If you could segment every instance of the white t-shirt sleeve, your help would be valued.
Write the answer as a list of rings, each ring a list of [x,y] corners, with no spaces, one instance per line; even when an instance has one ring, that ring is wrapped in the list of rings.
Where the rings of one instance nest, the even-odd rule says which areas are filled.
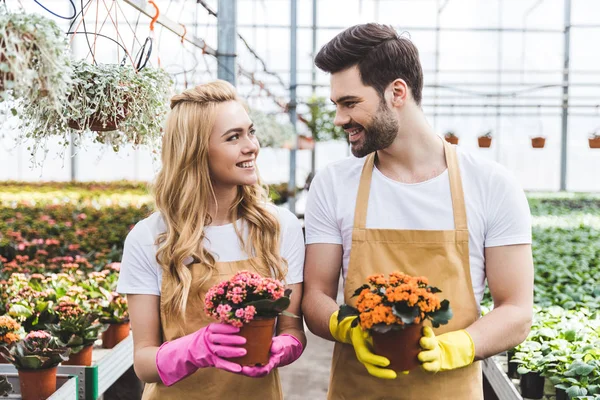
[[[490,190],[488,190],[487,207],[487,216],[485,236],[485,247],[493,247],[520,244],[532,244],[531,220],[531,216],[528,202],[525,193],[514,177],[504,167],[498,166],[494,172],[489,182]]]
[[[154,258],[155,252],[154,239],[144,220],[138,223],[129,233],[125,241],[123,254],[117,287],[117,292],[124,294],[139,294],[160,295],[160,285],[159,266]]]
[[[304,238],[300,222],[296,216],[288,210],[278,206],[278,211],[281,229],[281,237],[280,252],[282,257],[287,260],[288,266],[288,272],[285,280],[286,284],[293,284],[303,282],[303,275],[305,251]]]
[[[305,222],[306,244],[322,243],[335,244],[342,244],[343,240],[340,228],[336,221],[335,204],[335,195],[334,186],[330,178],[329,172],[327,169],[317,174],[311,183],[305,210]]]

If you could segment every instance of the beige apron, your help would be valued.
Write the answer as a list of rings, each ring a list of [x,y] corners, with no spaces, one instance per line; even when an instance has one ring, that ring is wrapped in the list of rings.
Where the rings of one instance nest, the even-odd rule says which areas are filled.
[[[193,374],[169,387],[159,383],[146,384],[142,400],[189,400],[194,399],[217,400],[233,399],[280,400],[283,396],[278,371],[274,370],[267,376],[260,378],[253,378],[228,372],[215,368],[200,368]],[[263,268],[258,258],[231,262],[216,262],[216,273],[206,282],[200,286],[199,282],[207,273],[207,267],[201,263],[191,265],[192,282],[186,309],[186,323],[184,327],[184,332],[180,332],[180,321],[166,323],[162,301],[173,289],[172,285],[165,283],[168,279],[163,279],[161,302],[161,321],[163,340],[168,341],[191,333],[215,321],[204,313],[204,297],[209,288],[215,284],[228,279],[237,272],[243,270],[248,270],[259,273],[263,276],[270,276],[268,269]]]
[[[347,304],[356,305],[356,297],[352,298],[353,292],[367,281],[367,277],[374,274],[400,271],[413,276],[427,276],[431,285],[441,289],[440,298],[449,300],[454,315],[448,324],[433,330],[436,334],[463,329],[475,322],[479,316],[471,281],[469,256],[467,219],[459,168],[455,149],[444,141],[444,146],[450,183],[455,229],[446,231],[416,230],[366,229],[367,210],[375,153],[368,155],[361,175],[356,205],[349,265],[344,290],[344,297]],[[479,362],[460,369],[432,374],[418,368],[405,375],[399,374],[396,380],[383,380],[369,375],[366,369],[356,358],[352,345],[335,343],[328,399],[335,400],[363,399],[367,400],[380,399],[483,400],[483,395],[481,366]]]

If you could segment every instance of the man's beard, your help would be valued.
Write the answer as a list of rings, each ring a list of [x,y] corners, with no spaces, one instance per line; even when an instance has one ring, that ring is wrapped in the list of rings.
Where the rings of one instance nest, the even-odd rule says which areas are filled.
[[[390,146],[396,137],[399,129],[399,124],[393,113],[382,101],[378,109],[369,125],[363,127],[364,131],[363,134],[362,143],[357,143],[357,145],[351,145],[352,154],[356,157],[361,158],[375,151],[384,149]]]

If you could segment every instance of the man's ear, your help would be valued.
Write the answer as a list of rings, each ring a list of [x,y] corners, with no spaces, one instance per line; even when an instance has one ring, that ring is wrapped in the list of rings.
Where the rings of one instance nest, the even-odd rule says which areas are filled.
[[[389,85],[389,89],[391,93],[391,103],[392,107],[399,107],[405,104],[408,96],[409,89],[406,83],[403,79],[398,78]]]

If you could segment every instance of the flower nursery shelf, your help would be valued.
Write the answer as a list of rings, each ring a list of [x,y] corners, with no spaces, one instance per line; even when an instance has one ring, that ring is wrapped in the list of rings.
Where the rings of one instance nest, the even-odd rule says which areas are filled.
[[[91,366],[59,366],[57,373],[61,376],[67,377],[72,375],[78,377],[75,394],[65,397],[51,397],[52,400],[57,399],[61,399],[96,400],[119,378],[133,365],[133,340],[130,333],[129,337],[118,344],[112,349],[102,349],[97,342],[93,350]],[[17,371],[11,364],[0,364],[0,375],[16,375]]]
[[[72,400],[77,398],[78,388],[78,377],[74,375],[57,374],[57,389],[47,400]],[[4,399],[21,399],[20,386],[19,378],[17,373],[6,373],[0,372],[1,375],[6,375],[14,390],[6,397],[1,397]]]
[[[523,400],[523,398],[513,383],[509,378],[503,369],[503,366],[499,364],[500,357],[505,357],[503,356],[494,356],[482,361],[482,368],[484,377],[487,382],[486,387],[490,389],[491,393],[485,390],[485,400]]]

